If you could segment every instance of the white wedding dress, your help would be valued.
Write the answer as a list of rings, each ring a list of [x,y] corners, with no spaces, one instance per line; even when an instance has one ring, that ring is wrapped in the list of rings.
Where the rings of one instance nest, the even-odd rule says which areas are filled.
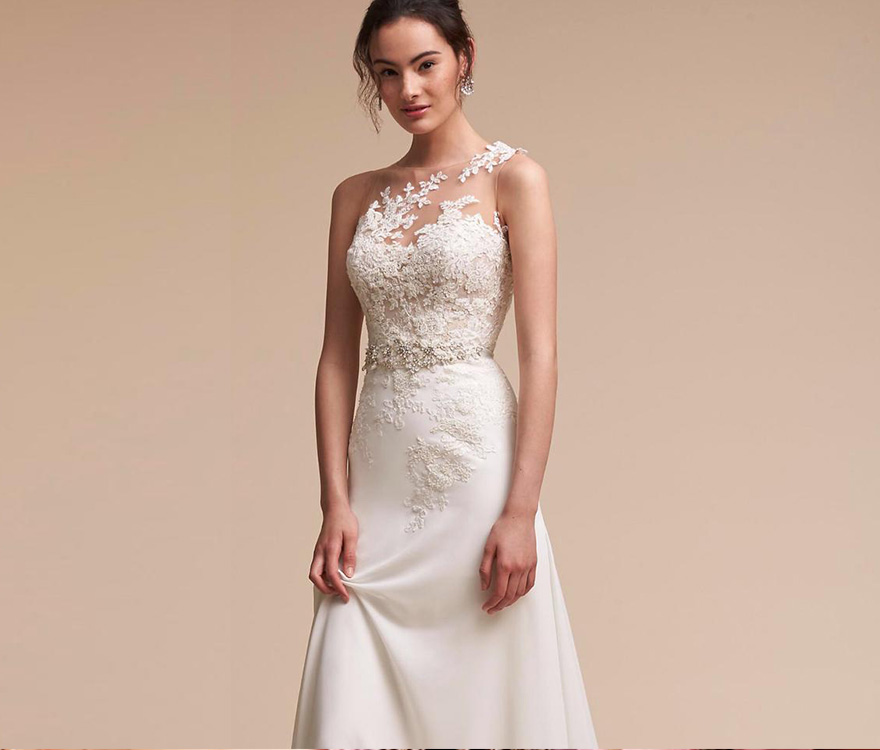
[[[481,590],[478,570],[490,528],[501,513],[511,484],[518,401],[506,375],[493,358],[495,344],[513,296],[512,260],[507,240],[508,229],[496,208],[496,182],[501,165],[522,150],[496,140],[464,163],[433,172],[396,167],[374,172],[376,199],[359,219],[346,261],[349,278],[363,309],[368,333],[363,382],[349,440],[349,498],[359,524],[356,570],[350,578],[336,565],[351,597],[349,603],[314,589],[314,609],[295,720],[292,748],[598,748],[564,598],[540,504],[535,519],[538,560],[534,588],[513,604],[490,615],[480,607],[492,592]]]

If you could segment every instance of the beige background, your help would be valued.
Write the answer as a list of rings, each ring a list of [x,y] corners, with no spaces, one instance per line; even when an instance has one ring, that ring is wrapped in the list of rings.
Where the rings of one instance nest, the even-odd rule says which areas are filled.
[[[475,89],[466,110],[481,135],[527,148],[550,174],[560,240],[560,386],[557,424],[542,502],[567,598],[600,744],[606,747],[869,747],[880,739],[880,662],[877,546],[880,442],[880,2],[867,1],[588,1],[472,0],[464,3],[478,41]],[[351,49],[367,0],[318,3],[286,0],[1,0],[0,5],[0,162],[2,505],[0,656],[0,747],[288,747],[312,605],[307,570],[320,521],[312,391],[321,338],[330,195],[343,177],[393,161],[406,151],[410,138],[391,120],[378,138],[355,105]],[[516,351],[511,314],[497,355],[516,386]]]

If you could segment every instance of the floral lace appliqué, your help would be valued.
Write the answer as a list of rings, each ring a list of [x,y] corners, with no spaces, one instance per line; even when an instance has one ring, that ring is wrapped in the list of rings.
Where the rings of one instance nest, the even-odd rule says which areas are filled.
[[[509,383],[501,370],[492,368],[477,382],[470,382],[464,387],[453,365],[438,375],[437,384],[448,384],[449,389],[441,387],[434,390],[433,401],[436,407],[431,413],[435,424],[429,432],[438,437],[432,441],[418,435],[415,444],[408,448],[407,469],[414,490],[404,503],[415,515],[405,528],[408,533],[424,528],[427,513],[434,509],[444,510],[448,503],[447,492],[457,483],[467,483],[476,467],[476,461],[497,450],[496,446],[487,440],[485,428],[511,418],[515,424],[517,413],[517,401]]]
[[[371,387],[364,381],[350,436],[349,452],[358,452],[370,467],[375,463],[370,442],[381,438],[386,427],[404,430],[408,413],[426,415],[432,424],[428,434],[417,435],[407,449],[406,470],[413,490],[403,503],[414,514],[404,530],[413,531],[424,528],[429,510],[446,508],[449,489],[469,480],[480,460],[496,449],[487,438],[486,426],[516,416],[516,398],[502,370],[489,364],[479,378],[461,377],[467,360],[491,355],[513,297],[512,265],[506,227],[496,209],[491,225],[479,214],[466,214],[462,209],[480,200],[470,194],[438,202],[438,218],[415,229],[412,241],[403,243],[403,229],[410,229],[423,208],[448,177],[440,171],[417,184],[407,183],[401,194],[392,196],[389,185],[372,204],[358,222],[345,262],[349,278],[363,309],[370,341],[365,366]],[[457,178],[460,184],[484,170],[488,173],[518,152],[528,152],[497,141],[473,157]],[[375,396],[380,385],[384,397]]]

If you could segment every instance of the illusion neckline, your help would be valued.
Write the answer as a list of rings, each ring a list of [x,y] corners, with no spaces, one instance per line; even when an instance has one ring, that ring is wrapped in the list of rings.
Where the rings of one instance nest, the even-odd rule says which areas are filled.
[[[422,167],[391,165],[390,170],[407,171],[429,171],[433,175],[444,173],[462,165],[469,165],[485,154],[487,150],[491,151],[492,147],[500,142],[496,141],[493,143],[485,143],[482,149],[473,154],[469,159],[439,167]]]

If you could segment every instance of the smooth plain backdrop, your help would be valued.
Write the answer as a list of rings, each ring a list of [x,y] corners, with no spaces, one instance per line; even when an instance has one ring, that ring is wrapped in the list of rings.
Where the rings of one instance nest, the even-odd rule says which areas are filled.
[[[541,499],[571,616],[601,747],[869,747],[880,738],[880,607],[878,601],[880,454],[880,3],[869,0],[545,0],[473,0],[463,3],[479,45],[467,115],[482,136],[526,148],[549,173],[558,229],[560,382],[556,429]],[[330,197],[346,176],[390,163],[406,152],[410,137],[389,118],[378,137],[356,103],[351,51],[366,2],[270,0],[1,0],[0,5],[0,353],[0,614],[0,747],[288,747],[312,607],[308,568],[320,521],[314,426],[314,377],[322,334]],[[511,313],[496,355],[517,386],[515,338]]]

